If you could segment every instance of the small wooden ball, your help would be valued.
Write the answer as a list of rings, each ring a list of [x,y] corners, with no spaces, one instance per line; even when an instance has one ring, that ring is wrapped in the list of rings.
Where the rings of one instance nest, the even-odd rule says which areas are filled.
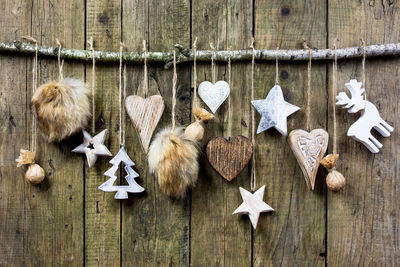
[[[331,170],[327,176],[326,180],[327,186],[330,190],[334,191],[338,191],[344,187],[346,183],[345,177],[339,172],[335,170]]]
[[[30,164],[25,174],[25,176],[26,180],[33,184],[38,184],[42,182],[44,180],[45,176],[45,172],[43,168],[37,164]]]

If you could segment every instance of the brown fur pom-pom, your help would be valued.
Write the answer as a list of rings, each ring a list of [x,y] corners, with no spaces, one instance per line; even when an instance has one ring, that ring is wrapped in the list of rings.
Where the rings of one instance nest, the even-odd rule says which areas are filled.
[[[178,127],[173,132],[170,128],[166,128],[160,131],[155,137],[149,148],[148,159],[150,171],[154,174],[158,180],[159,185],[162,192],[174,198],[180,198],[184,197],[188,187],[194,186],[198,176],[199,167],[197,159],[198,157],[198,150],[196,142],[186,136],[182,127]]]
[[[39,126],[42,131],[47,137],[49,142],[57,141],[58,142],[68,137],[84,128],[86,126],[91,115],[89,100],[90,91],[86,86],[84,82],[80,80],[70,78],[66,78],[58,82],[50,82],[39,87],[34,94],[32,98],[32,103],[36,110],[37,118],[39,122]]]

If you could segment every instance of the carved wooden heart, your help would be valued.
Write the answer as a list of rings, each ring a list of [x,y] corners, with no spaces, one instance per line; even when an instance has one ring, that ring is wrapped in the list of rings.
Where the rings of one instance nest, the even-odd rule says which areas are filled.
[[[243,136],[239,135],[229,140],[222,137],[215,137],[209,141],[206,148],[206,152],[208,160],[213,168],[224,178],[229,181],[235,178],[245,167],[248,163],[252,156],[253,150],[253,146],[251,141],[247,138]]]
[[[230,88],[228,83],[224,81],[219,81],[214,84],[208,81],[201,82],[198,88],[198,93],[201,99],[205,102],[212,112],[213,113],[215,113],[222,103],[226,100],[229,95],[230,91]]]
[[[288,138],[290,146],[303,172],[308,188],[312,190],[314,189],[316,175],[321,161],[326,151],[328,144],[329,138],[329,134],[323,129],[313,129],[310,133],[306,131],[302,130],[295,130],[291,131]]]
[[[131,119],[138,134],[143,148],[147,154],[150,141],[153,133],[163,113],[164,109],[164,103],[163,98],[159,95],[153,95],[145,99],[137,95],[131,95],[126,98],[125,105],[128,114]]]

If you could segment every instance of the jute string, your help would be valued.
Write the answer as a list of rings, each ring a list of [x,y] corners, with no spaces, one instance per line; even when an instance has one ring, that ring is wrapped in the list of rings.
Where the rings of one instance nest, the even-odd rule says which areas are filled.
[[[147,49],[146,40],[143,40],[143,44],[144,60],[144,75],[143,86],[145,97],[147,97],[148,93],[148,79],[147,62]]]
[[[89,48],[92,52],[92,79],[91,83],[92,99],[92,134],[95,134],[95,52],[93,44],[93,37],[92,37],[88,40]]]
[[[38,81],[37,83],[38,77],[38,44],[36,39],[30,36],[24,36],[23,38],[34,43],[35,43],[35,55],[33,59],[32,74],[32,94],[33,96],[35,92],[38,85]],[[37,141],[36,143],[37,136],[36,113],[33,107],[31,109],[31,140],[30,149],[32,152],[36,152],[37,146]]]
[[[279,66],[278,61],[279,45],[276,50],[277,50],[275,56],[275,64],[276,62],[275,69],[276,73],[275,74],[275,84],[278,85],[279,85]]]
[[[361,42],[363,47],[363,51],[362,66],[362,85],[364,88],[364,105],[365,103],[364,109],[366,108],[367,100],[366,83],[365,67],[366,57],[366,46],[365,42],[361,37]]]
[[[194,54],[193,61],[193,85],[194,91],[193,106],[193,110],[199,107],[197,92],[197,69],[196,65],[197,53],[197,37],[196,37],[192,47],[193,49],[193,56]]]
[[[215,59],[216,55],[215,52],[215,48],[213,44],[211,43],[210,42],[210,46],[213,52],[212,55],[211,59],[211,63],[212,79],[212,83],[215,83],[216,81],[215,64]]]
[[[251,139],[253,146],[254,151],[253,152],[252,156],[251,173],[251,190],[255,192],[256,184],[256,172],[255,159],[256,161],[255,154],[255,114],[254,107],[251,107],[251,127],[252,125],[251,131]],[[255,59],[255,55],[254,38],[252,38],[250,47],[252,50],[251,74],[251,100],[253,101],[255,97],[254,96],[254,79]]]
[[[64,62],[64,58],[61,62],[61,52],[62,46],[59,40],[57,39],[56,38],[56,42],[58,46],[58,55],[57,59],[58,59],[59,77],[60,82],[63,78],[62,70],[63,68]]]
[[[312,58],[312,51],[305,40],[304,39],[303,44],[304,48],[309,50],[309,57],[307,71],[307,96],[306,115],[306,126],[308,131],[312,130],[311,129],[310,120],[310,106],[311,82],[311,76]]]
[[[172,131],[174,131],[175,127],[175,115],[176,97],[176,88],[177,80],[176,61],[176,53],[174,49],[173,54],[173,76],[172,95],[172,109],[171,114],[172,118]]]
[[[124,146],[125,139],[124,118],[124,101],[126,93],[126,64],[124,65],[124,69],[122,69],[123,50],[125,46],[121,41],[120,45],[119,58],[119,110],[120,114],[119,119],[120,119],[119,128],[119,140],[120,146]]]
[[[228,99],[228,135],[230,138],[232,129],[231,109],[231,94],[229,94]],[[228,50],[228,83],[231,89],[232,86],[231,85],[231,47],[229,47]]]
[[[335,99],[337,92],[337,45],[335,40],[334,45],[334,58],[332,76],[332,99],[333,119],[333,146],[332,151],[333,149],[333,154],[337,154],[337,131],[336,112],[336,103]]]

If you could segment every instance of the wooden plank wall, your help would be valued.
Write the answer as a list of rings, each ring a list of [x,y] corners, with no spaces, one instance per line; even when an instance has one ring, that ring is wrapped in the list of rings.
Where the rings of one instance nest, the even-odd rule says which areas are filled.
[[[246,168],[236,179],[229,183],[215,173],[201,152],[201,169],[198,184],[184,200],[173,201],[161,194],[156,180],[149,174],[146,158],[129,118],[125,115],[126,149],[134,161],[146,193],[125,201],[115,201],[112,193],[105,193],[96,189],[106,178],[102,175],[110,166],[108,158],[101,157],[94,168],[89,170],[83,157],[69,151],[82,141],[80,134],[58,144],[48,144],[38,135],[38,161],[46,170],[47,180],[37,187],[24,182],[24,169],[14,167],[20,148],[28,148],[31,140],[31,116],[29,105],[32,89],[32,58],[1,54],[0,59],[0,130],[0,266],[258,266],[398,266],[400,259],[399,203],[400,197],[398,136],[400,79],[398,58],[372,59],[366,62],[366,86],[369,99],[376,104],[385,120],[396,128],[391,138],[381,138],[384,146],[380,154],[372,155],[362,145],[346,137],[346,130],[358,117],[343,110],[337,111],[338,133],[339,168],[347,178],[346,188],[337,194],[327,191],[324,181],[325,171],[318,174],[315,192],[308,191],[300,169],[284,137],[272,130],[256,136],[257,188],[266,184],[265,200],[276,212],[261,215],[257,230],[253,231],[246,216],[231,216],[232,212],[241,202],[238,186],[250,189],[250,169]],[[4,0],[0,14],[0,41],[10,41],[29,34],[45,45],[55,45],[57,37],[65,47],[87,48],[86,41],[93,36],[96,49],[118,51],[122,41],[126,51],[141,50],[144,38],[150,51],[172,51],[175,42],[190,48],[196,36],[198,49],[208,49],[211,41],[217,49],[244,49],[249,47],[253,35],[257,49],[302,48],[302,37],[314,48],[332,48],[336,38],[339,47],[359,45],[362,37],[369,44],[399,42],[400,3],[393,1],[367,1],[319,0],[315,1],[261,0],[143,0],[58,0]],[[307,63],[287,63],[279,62],[279,80],[286,99],[302,109],[288,119],[288,129],[305,128],[307,97],[311,103],[311,127],[332,129],[332,65],[328,62],[312,63],[312,95],[306,95]],[[214,121],[207,124],[205,140],[200,146],[203,152],[207,140],[215,136],[251,135],[251,67],[249,63],[233,63],[231,70],[231,97],[220,108]],[[106,144],[115,155],[119,148],[118,64],[98,64],[96,68],[95,119],[96,130],[109,129]],[[149,65],[149,94],[161,94],[165,99],[166,109],[158,129],[171,124],[171,101],[172,71],[163,69],[163,65]],[[193,70],[189,64],[178,66],[177,106],[177,121],[185,126],[191,119]],[[255,97],[263,99],[274,84],[275,63],[255,63]],[[361,60],[343,60],[338,62],[338,90],[343,91],[345,82],[352,78],[361,79]],[[143,90],[143,66],[128,66],[126,80],[128,94],[147,95]],[[63,76],[72,76],[91,81],[91,64],[66,61]],[[39,63],[39,83],[59,78],[56,60],[40,58]],[[211,77],[211,64],[198,64],[198,83]],[[217,79],[228,80],[228,67],[220,63],[216,68]]]

